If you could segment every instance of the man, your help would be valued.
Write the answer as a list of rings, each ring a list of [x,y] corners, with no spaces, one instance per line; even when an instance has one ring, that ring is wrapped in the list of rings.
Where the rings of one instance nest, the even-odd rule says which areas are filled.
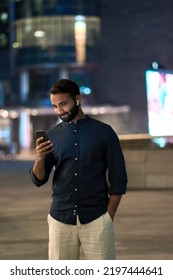
[[[48,141],[42,143],[42,138],[36,139],[36,159],[32,169],[30,171],[33,182],[39,187],[48,181],[50,173],[54,166],[54,173],[52,187],[52,203],[48,217],[49,233],[49,259],[73,260],[80,259],[80,245],[86,259],[105,260],[115,259],[115,244],[113,222],[114,217],[122,196],[126,191],[127,177],[124,159],[117,135],[110,126],[92,118],[84,114],[80,104],[81,98],[79,88],[76,83],[67,79],[63,79],[54,83],[50,91],[50,100],[55,112],[60,118],[62,122],[47,131]]]

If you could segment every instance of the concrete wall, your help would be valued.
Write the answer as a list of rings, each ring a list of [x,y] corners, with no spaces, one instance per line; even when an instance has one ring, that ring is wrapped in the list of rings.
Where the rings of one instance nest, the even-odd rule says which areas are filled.
[[[173,189],[173,150],[162,149],[154,150],[137,150],[123,150],[125,158],[129,182],[128,183],[128,189]]]

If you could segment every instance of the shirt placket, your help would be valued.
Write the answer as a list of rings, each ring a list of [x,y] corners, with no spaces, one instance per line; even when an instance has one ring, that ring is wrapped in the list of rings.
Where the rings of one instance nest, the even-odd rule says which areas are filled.
[[[79,186],[79,168],[78,161],[79,149],[79,145],[78,132],[77,128],[75,128],[73,129],[74,135],[74,152],[75,150],[74,155],[74,190],[76,194],[75,196],[76,198],[74,204],[73,215],[76,216],[77,216],[77,210],[78,206],[77,202]]]

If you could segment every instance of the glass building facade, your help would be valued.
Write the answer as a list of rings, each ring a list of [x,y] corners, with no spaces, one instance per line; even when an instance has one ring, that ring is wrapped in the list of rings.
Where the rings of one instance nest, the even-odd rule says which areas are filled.
[[[50,1],[40,0],[34,1],[23,0],[19,1],[11,1],[10,5],[11,17],[14,19],[11,28],[11,37],[12,44],[11,49],[13,60],[12,64],[14,76],[15,91],[18,92],[20,86],[20,95],[14,94],[20,103],[32,106],[39,105],[46,105],[48,97],[48,90],[51,84],[57,79],[64,77],[76,80],[81,89],[89,88],[92,92],[93,89],[91,73],[98,63],[98,57],[97,57],[101,23],[96,3],[98,1],[85,1],[87,0],[71,1]]]

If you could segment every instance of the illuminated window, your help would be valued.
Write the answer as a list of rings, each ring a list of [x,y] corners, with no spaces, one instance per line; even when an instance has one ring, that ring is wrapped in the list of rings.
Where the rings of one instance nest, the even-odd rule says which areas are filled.
[[[22,19],[18,19],[16,22],[16,41],[19,47],[39,46],[41,47],[62,45],[63,46],[75,46],[75,31],[74,26],[76,21],[74,16],[43,16],[41,17],[37,17]],[[100,32],[100,20],[98,17],[90,16],[85,16],[86,32],[86,44],[89,46],[94,46],[97,42],[98,37]],[[44,36],[36,36],[33,34],[38,34],[38,30]]]
[[[4,12],[2,13],[0,13],[0,20],[1,24],[7,24],[8,22],[8,13]]]

